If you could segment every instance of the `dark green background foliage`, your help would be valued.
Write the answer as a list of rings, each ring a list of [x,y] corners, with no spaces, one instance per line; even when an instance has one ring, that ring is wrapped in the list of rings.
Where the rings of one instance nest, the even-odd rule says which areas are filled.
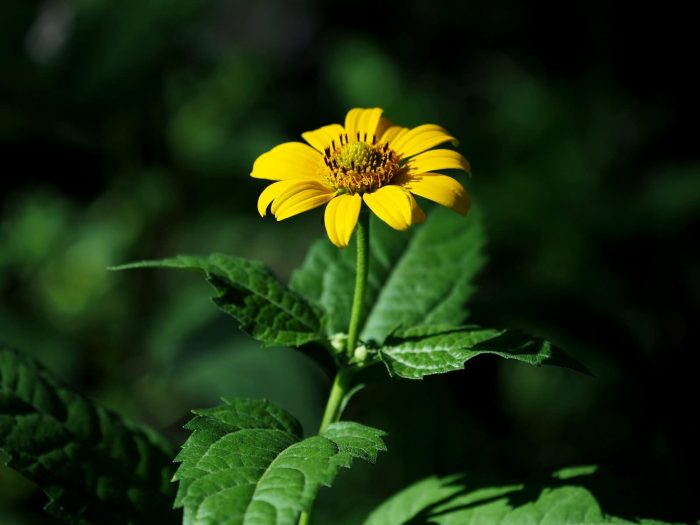
[[[150,522],[177,523],[180,517],[171,509],[175,490],[171,481],[174,471],[171,461],[175,448],[155,433],[126,422],[119,415],[96,406],[79,394],[57,381],[47,372],[20,352],[0,346],[0,447],[8,458],[3,462],[42,487],[48,498],[46,510],[71,525],[87,525],[92,523],[133,524]]]
[[[489,233],[488,263],[478,278],[470,322],[524,329],[551,339],[588,366],[596,377],[484,357],[469,361],[466,371],[414,381],[373,384],[354,398],[347,417],[387,431],[387,448],[375,467],[360,462],[337,479],[333,490],[348,492],[342,501],[323,489],[316,517],[358,523],[377,502],[421,477],[465,471],[486,485],[486,473],[499,479],[524,479],[528,473],[553,471],[562,465],[599,463],[673,487],[675,516],[649,511],[654,519],[683,519],[683,493],[695,489],[700,436],[687,422],[694,416],[695,369],[688,364],[693,343],[691,328],[700,288],[697,228],[700,217],[700,161],[697,154],[697,81],[689,78],[695,34],[694,18],[668,4],[651,8],[587,2],[535,7],[514,0],[377,3],[361,0],[336,12],[324,1],[299,2],[4,0],[0,5],[0,151],[3,162],[0,225],[0,340],[29,353],[78,390],[134,420],[148,422],[181,443],[190,408],[216,405],[220,396],[268,397],[299,418],[307,434],[317,426],[328,382],[323,373],[300,353],[259,346],[210,303],[208,289],[197,275],[160,271],[108,273],[106,266],[179,253],[223,252],[264,261],[286,281],[315,237],[324,235],[319,211],[279,223],[257,218],[254,201],[264,184],[247,178],[255,156],[281,141],[298,139],[299,132],[341,119],[349,107],[379,105],[399,124],[440,123],[457,136],[473,167],[473,179],[462,179],[479,201]],[[0,466],[0,523],[48,523],[40,509],[46,498],[10,470]]]

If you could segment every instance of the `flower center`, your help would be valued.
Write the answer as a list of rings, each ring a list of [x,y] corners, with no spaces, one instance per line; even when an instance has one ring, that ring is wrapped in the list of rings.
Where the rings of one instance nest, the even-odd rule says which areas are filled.
[[[336,146],[335,142],[325,150],[324,160],[326,167],[324,175],[327,181],[335,188],[344,190],[351,194],[358,193],[371,192],[388,183],[399,169],[399,160],[397,155],[389,149],[388,144],[377,144],[373,136],[373,143],[359,141],[348,144],[347,135],[342,135],[341,144]]]

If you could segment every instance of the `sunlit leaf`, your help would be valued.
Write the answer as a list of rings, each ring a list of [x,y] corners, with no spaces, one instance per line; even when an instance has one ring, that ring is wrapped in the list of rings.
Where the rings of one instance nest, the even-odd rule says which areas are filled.
[[[225,399],[224,404],[212,409],[195,411],[196,417],[185,427],[193,432],[176,459],[181,463],[175,477],[180,483],[176,505],[185,509],[184,524],[233,525],[247,523],[278,525],[295,524],[301,512],[309,510],[321,485],[330,486],[340,467],[350,467],[354,458],[374,462],[379,451],[385,450],[381,431],[352,422],[340,422],[331,425],[320,435],[302,439],[300,425],[291,415],[268,401],[237,399]]]
[[[415,327],[397,332],[389,337],[385,345],[379,348],[379,354],[391,375],[412,379],[419,379],[427,375],[443,373],[462,369],[467,360],[482,354],[493,354],[504,358],[517,360],[534,366],[549,365],[560,366],[587,373],[585,367],[546,340],[511,330],[498,330],[474,326],[468,327],[449,327],[445,325]]]
[[[595,476],[596,467],[577,467],[563,470],[542,479],[523,484],[514,484],[477,488],[469,476],[430,477],[417,482],[396,494],[375,509],[365,521],[363,525],[408,524],[462,525],[467,524],[492,525],[529,525],[533,524],[570,525],[588,525],[621,524],[667,525],[681,523],[675,520],[678,514],[672,507],[664,510],[653,509],[638,495],[636,484],[627,479],[627,485],[616,485],[612,483],[601,483],[600,478]],[[628,487],[633,498],[625,498],[623,486]]]

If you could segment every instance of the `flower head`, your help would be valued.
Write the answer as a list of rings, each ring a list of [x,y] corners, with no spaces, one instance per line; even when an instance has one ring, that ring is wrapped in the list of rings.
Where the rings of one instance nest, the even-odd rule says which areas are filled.
[[[450,208],[463,215],[469,210],[469,199],[464,187],[453,178],[434,171],[449,169],[469,170],[468,162],[460,153],[449,149],[430,149],[447,142],[457,144],[456,140],[440,126],[428,124],[409,129],[393,125],[383,116],[380,108],[354,108],[347,113],[344,126],[332,124],[301,134],[308,145],[300,142],[285,142],[258,157],[253,167],[252,177],[277,181],[265,188],[258,199],[258,211],[263,217],[269,208],[279,221],[327,203],[324,219],[329,238],[338,248],[347,246],[358,219],[363,201],[379,218],[398,231],[406,229],[412,224],[423,222],[426,217],[413,196],[418,195]]]

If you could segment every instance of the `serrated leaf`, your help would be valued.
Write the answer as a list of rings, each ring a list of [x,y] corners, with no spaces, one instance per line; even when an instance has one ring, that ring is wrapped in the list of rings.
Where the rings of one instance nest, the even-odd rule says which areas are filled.
[[[214,254],[207,256],[179,256],[161,260],[145,261],[119,266],[112,269],[117,270],[144,268],[171,268],[196,270],[204,272],[207,279],[217,291],[217,295],[213,300],[223,311],[237,319],[244,331],[269,346],[292,346],[297,347],[310,342],[323,340],[319,318],[314,310],[304,298],[288,288],[282,283],[261,263],[223,254]]]
[[[352,422],[340,421],[330,425],[323,431],[322,435],[326,438],[334,442],[339,448],[339,452],[336,457],[339,466],[350,467],[353,459],[358,458],[370,463],[376,463],[378,452],[387,450],[381,438],[386,434],[382,431],[377,429]]]
[[[546,365],[560,366],[588,373],[585,367],[546,340],[512,330],[498,330],[473,326],[460,328],[443,325],[429,326],[414,327],[407,330],[395,332],[378,351],[390,375],[411,379],[420,379],[427,375],[443,373],[462,369],[467,360],[482,354],[492,354],[537,366]]]
[[[176,505],[184,507],[184,523],[195,525],[219,525],[254,524],[277,525],[295,524],[301,512],[309,510],[321,485],[330,486],[340,467],[349,467],[354,457],[373,462],[378,452],[385,449],[381,431],[352,422],[340,422],[329,426],[323,434],[302,440],[300,425],[292,416],[268,401],[256,400],[225,399],[224,404],[212,409],[196,411],[197,416],[185,427],[193,431],[176,460],[182,462],[174,478],[180,482]]]
[[[109,524],[178,523],[180,513],[172,510],[175,488],[172,482],[174,449],[152,432],[129,423],[113,412],[98,407],[54,378],[45,370],[27,357],[9,348],[0,347],[0,448],[10,455],[7,464],[41,487],[49,498],[46,510],[66,523],[80,525],[96,523]]]
[[[394,329],[420,324],[462,324],[467,315],[464,305],[473,293],[471,281],[484,262],[482,253],[484,237],[479,210],[474,208],[467,217],[462,217],[449,210],[438,207],[430,210],[426,223],[405,232],[395,232],[373,216],[370,228],[370,253],[368,283],[365,300],[365,320],[360,339],[382,343]],[[313,245],[302,267],[293,274],[290,286],[307,297],[326,312],[325,327],[328,334],[347,331],[353,295],[355,268],[355,251],[353,242],[347,249],[339,250],[324,239]]]
[[[596,467],[580,467],[559,472],[540,480],[534,480],[530,483],[478,488],[466,476],[430,477],[415,483],[393,496],[374,510],[363,525],[410,524],[461,525],[471,523],[482,525],[583,525],[628,524],[662,525],[681,524],[676,520],[679,513],[670,508],[659,511],[651,508],[633,487],[634,483],[627,479],[621,485],[619,479],[603,485],[594,475]],[[620,486],[625,486],[633,497],[627,502]],[[640,518],[646,511],[648,519]]]

